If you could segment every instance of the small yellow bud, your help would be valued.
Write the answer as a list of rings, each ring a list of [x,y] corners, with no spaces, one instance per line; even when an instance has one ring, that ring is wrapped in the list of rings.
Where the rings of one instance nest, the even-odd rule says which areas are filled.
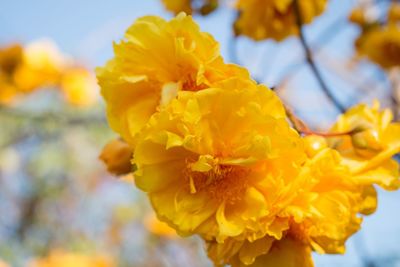
[[[115,139],[107,144],[103,149],[99,157],[106,165],[109,172],[116,175],[122,175],[131,172],[132,168],[131,158],[133,153],[131,148],[128,144],[123,141],[119,139]]]
[[[327,147],[328,146],[326,141],[325,138],[322,137],[317,135],[311,135],[304,138],[304,141],[307,155],[310,157],[312,157],[316,155],[319,151]]]
[[[200,12],[203,16],[207,15],[211,13],[218,8],[218,1],[216,0],[209,0],[208,3],[205,4],[201,7]]]
[[[16,44],[17,45],[12,45],[8,47],[0,49],[0,72],[2,72],[8,75],[11,75],[15,70],[18,65],[21,64],[22,60],[22,52],[23,54],[22,48],[20,45]]]
[[[366,130],[353,134],[351,137],[352,143],[356,152],[361,155],[369,157],[368,156],[371,152],[375,155],[377,151],[379,151],[383,149],[383,147],[380,141],[379,134],[376,130],[372,129],[368,129],[370,130]]]
[[[368,22],[368,21],[365,15],[365,11],[364,10],[360,8],[353,9],[349,16],[349,21],[355,24],[362,26],[366,25]]]

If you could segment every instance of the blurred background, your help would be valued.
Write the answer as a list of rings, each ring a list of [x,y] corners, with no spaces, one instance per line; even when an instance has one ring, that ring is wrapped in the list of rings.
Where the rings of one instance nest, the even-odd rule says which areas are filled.
[[[27,89],[14,100],[0,104],[0,258],[14,266],[25,266],[31,259],[43,256],[53,249],[105,254],[114,259],[121,266],[212,266],[203,251],[203,244],[195,238],[181,239],[156,221],[145,196],[131,184],[132,176],[118,179],[108,174],[105,167],[98,157],[105,144],[116,136],[108,127],[102,102],[94,79],[94,69],[112,57],[112,43],[121,39],[125,30],[140,16],[152,14],[168,18],[172,17],[158,0],[73,1],[59,0],[12,1],[0,0],[0,50],[18,44],[34,54],[32,63],[38,58],[56,57],[60,61],[62,83],[44,83],[40,90]],[[222,54],[227,61],[246,66],[256,80],[276,89],[286,104],[314,129],[327,129],[339,113],[321,91],[306,62],[299,40],[293,37],[279,43],[272,41],[255,42],[244,37],[232,38],[232,23],[236,14],[227,4],[206,17],[194,15],[203,31],[209,32],[220,42]],[[348,22],[348,16],[358,1],[330,0],[327,11],[312,24],[305,27],[305,34],[324,78],[335,96],[346,107],[362,102],[371,103],[373,99],[379,99],[384,106],[390,106],[399,91],[395,80],[399,75],[394,71],[388,74],[372,63],[355,60],[354,40],[360,35],[360,28]],[[400,225],[397,210],[400,206],[400,192],[384,192],[379,189],[379,207],[377,212],[364,221],[362,230],[348,241],[346,254],[334,256],[313,255],[317,266],[370,266],[400,266]],[[390,1],[380,1],[375,12],[376,16],[385,11]],[[38,73],[22,72],[23,77],[30,76],[35,83]],[[86,87],[84,97],[76,91],[79,86]],[[57,69],[53,65],[47,69]]]

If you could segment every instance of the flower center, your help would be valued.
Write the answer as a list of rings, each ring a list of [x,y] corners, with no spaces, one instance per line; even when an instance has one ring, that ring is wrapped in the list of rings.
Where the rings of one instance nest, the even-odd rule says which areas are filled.
[[[241,200],[249,183],[248,177],[250,169],[239,166],[216,164],[208,171],[193,171],[192,166],[193,162],[187,162],[186,167],[184,171],[190,193],[194,194],[198,192],[207,192],[211,198],[226,202],[232,204]]]
[[[189,76],[184,79],[182,86],[182,90],[187,91],[198,91],[204,89],[205,89],[208,87],[204,84],[197,84],[196,80],[193,77]]]

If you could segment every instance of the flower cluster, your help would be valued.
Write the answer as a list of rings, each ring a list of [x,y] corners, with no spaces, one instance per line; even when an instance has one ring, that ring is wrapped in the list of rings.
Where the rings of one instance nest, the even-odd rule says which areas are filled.
[[[237,35],[244,35],[249,37],[254,40],[258,41],[266,39],[273,39],[277,41],[281,41],[290,36],[298,34],[298,27],[295,3],[295,0],[281,1],[283,0],[236,0],[233,7],[238,11],[238,16],[234,24],[234,30]],[[203,15],[209,13],[218,7],[218,0],[199,1],[204,3],[197,8],[195,7],[198,1],[190,0],[162,0],[166,8],[176,14],[182,11],[191,14],[196,10]],[[296,0],[298,3],[299,12],[301,16],[302,22],[307,24],[312,22],[316,16],[320,15],[325,9],[327,4],[327,0]]]
[[[280,41],[292,35],[297,35],[299,26],[296,22],[295,0],[286,1],[276,0],[263,1],[265,0],[237,0],[236,7],[240,13],[234,27],[237,34],[241,35],[245,35],[255,40],[262,40],[271,38]],[[311,23],[315,17],[321,14],[325,9],[327,4],[327,0],[297,0],[298,4],[299,12],[301,15],[303,23]]]
[[[350,21],[360,26],[362,30],[360,36],[356,39],[355,46],[359,55],[368,59],[385,69],[388,69],[400,66],[400,4],[393,3],[387,11],[387,20],[383,23],[380,22],[373,18],[368,17],[366,8],[358,8],[352,11],[350,17]]]
[[[197,13],[201,14],[202,15],[207,15],[214,11],[218,7],[219,3],[219,0],[202,0],[198,1],[188,0],[162,0],[163,3],[166,9],[174,13],[175,14],[179,14],[180,12],[184,12],[188,14]]]
[[[86,69],[79,66],[69,58],[61,54],[53,43],[47,40],[40,40],[31,43],[23,47],[18,44],[0,48],[0,103],[9,103],[14,101],[19,96],[30,93],[36,90],[47,87],[55,87],[60,88],[66,100],[73,105],[84,106],[93,103],[96,99],[96,84],[95,77]]]
[[[314,135],[305,137],[291,127],[283,104],[274,92],[252,80],[245,69],[224,63],[216,41],[208,34],[201,32],[190,16],[180,14],[169,22],[155,16],[140,18],[129,28],[123,41],[115,46],[115,57],[98,71],[98,77],[107,108],[108,119],[114,130],[119,133],[132,149],[135,181],[137,187],[146,192],[159,219],[174,229],[182,236],[199,235],[205,240],[210,258],[216,266],[230,265],[235,267],[252,266],[313,266],[311,252],[328,253],[344,253],[345,241],[360,228],[362,214],[370,214],[376,209],[376,194],[373,185],[377,184],[386,189],[397,189],[399,185],[398,165],[390,158],[400,151],[399,125],[391,122],[390,112],[364,106],[355,107],[342,116],[333,127],[329,138]]]

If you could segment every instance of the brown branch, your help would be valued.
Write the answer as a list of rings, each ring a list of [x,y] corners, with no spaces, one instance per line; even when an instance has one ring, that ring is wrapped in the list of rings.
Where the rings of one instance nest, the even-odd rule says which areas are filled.
[[[33,224],[35,220],[36,212],[39,202],[39,197],[36,193],[36,192],[26,200],[24,202],[21,213],[22,213],[19,226],[18,227],[16,231],[17,236],[18,236],[21,241],[26,237],[26,233]]]
[[[299,134],[306,136],[311,135],[315,135],[327,138],[343,136],[351,135],[357,133],[358,131],[359,130],[354,130],[346,132],[326,132],[328,133],[317,132],[312,130],[299,118],[285,105],[284,106],[287,116],[293,127]]]
[[[299,34],[300,41],[306,57],[307,62],[321,88],[324,93],[330,100],[340,112],[344,112],[346,109],[336,98],[332,93],[328,87],[315,63],[310,49],[305,38],[302,26],[303,26],[303,21],[298,0],[294,0],[294,9],[296,16],[296,22],[298,26]]]

